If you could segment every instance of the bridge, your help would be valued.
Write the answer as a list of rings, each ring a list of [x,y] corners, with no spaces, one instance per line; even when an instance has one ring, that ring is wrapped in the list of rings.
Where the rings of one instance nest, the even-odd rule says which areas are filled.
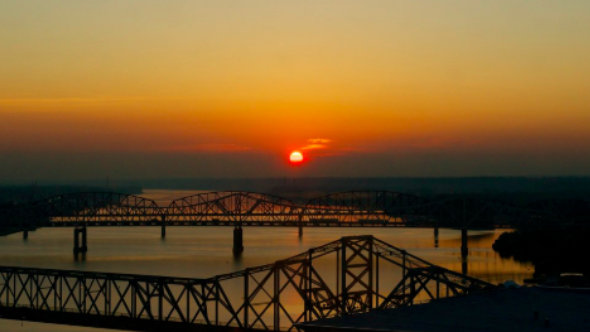
[[[163,207],[152,200],[134,195],[108,192],[91,192],[66,194],[16,206],[0,209],[0,227],[21,231],[26,239],[29,230],[41,227],[74,227],[74,252],[83,252],[87,251],[86,238],[86,227],[113,226],[161,226],[161,236],[166,237],[166,226],[234,226],[234,251],[238,253],[243,250],[242,227],[249,226],[272,227],[298,227],[300,236],[304,227],[432,227],[437,235],[440,227],[459,229],[463,230],[464,246],[466,251],[466,234],[468,229],[517,228],[533,228],[548,229],[568,226],[587,227],[590,223],[590,202],[574,200],[555,200],[535,202],[525,206],[516,206],[512,204],[460,195],[431,200],[409,194],[386,191],[354,191],[335,193],[312,199],[304,204],[298,204],[289,199],[267,194],[238,191],[223,191],[206,193],[180,198]]]
[[[3,318],[64,324],[144,331],[164,330],[185,331],[233,331],[237,330],[284,331],[297,331],[296,324],[326,318],[361,313],[376,309],[404,307],[445,297],[459,296],[497,288],[492,284],[437,266],[372,236],[353,236],[340,239],[292,257],[270,264],[203,279],[14,267],[0,266],[0,314]]]

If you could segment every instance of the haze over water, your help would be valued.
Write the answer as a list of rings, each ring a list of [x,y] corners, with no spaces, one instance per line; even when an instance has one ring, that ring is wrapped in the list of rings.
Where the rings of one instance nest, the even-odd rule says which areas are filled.
[[[73,188],[132,188],[130,194],[141,188],[216,188],[257,191],[304,200],[330,190],[392,190],[428,198],[464,194],[526,206],[531,202],[548,199],[589,199],[590,179],[590,42],[590,0],[411,1],[395,0],[200,1],[196,0],[87,1],[73,0],[0,0],[0,203],[33,201],[40,194],[69,192]],[[503,231],[469,231],[469,260],[460,257],[461,235],[459,230],[441,229],[437,241],[432,229],[396,228],[305,228],[301,238],[297,228],[245,227],[244,252],[238,259],[232,255],[232,227],[168,227],[166,239],[160,237],[160,227],[89,227],[86,259],[73,260],[73,228],[45,228],[32,232],[26,242],[20,233],[0,237],[0,265],[205,278],[286,258],[348,235],[371,235],[440,266],[495,283],[532,277],[534,266],[496,255],[491,246]],[[90,329],[0,320],[0,331],[86,331]],[[142,196],[156,200],[160,206],[196,191],[147,190]],[[400,275],[387,273],[386,279],[392,283]]]
[[[438,247],[436,247],[433,229],[409,228],[304,228],[303,238],[299,239],[297,228],[272,227],[244,227],[244,252],[240,258],[235,258],[232,253],[233,229],[229,227],[168,227],[166,239],[160,239],[160,227],[97,227],[88,229],[88,242],[89,250],[84,261],[75,261],[72,253],[73,233],[72,228],[43,228],[31,233],[27,241],[23,241],[21,232],[0,239],[0,264],[5,265],[121,273],[160,275],[203,278],[265,264],[289,257],[335,240],[343,236],[358,235],[371,235],[435,264],[459,272],[463,271],[460,252],[461,239],[460,230],[440,229]],[[491,245],[504,230],[490,231],[469,231],[469,241],[468,274],[493,283],[513,280],[519,283],[532,276],[534,269],[533,265],[502,258],[492,250]],[[71,328],[54,325],[38,324],[27,322],[21,328],[21,322],[1,320],[2,327],[12,331],[99,331],[79,327]],[[195,191],[147,190],[141,195],[165,206],[170,200],[195,193]]]

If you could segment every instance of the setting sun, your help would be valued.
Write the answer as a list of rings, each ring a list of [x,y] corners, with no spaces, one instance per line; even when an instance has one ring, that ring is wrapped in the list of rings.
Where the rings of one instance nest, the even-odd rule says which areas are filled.
[[[298,164],[302,162],[303,160],[303,156],[300,152],[296,151],[295,151],[291,153],[289,159],[291,163]]]

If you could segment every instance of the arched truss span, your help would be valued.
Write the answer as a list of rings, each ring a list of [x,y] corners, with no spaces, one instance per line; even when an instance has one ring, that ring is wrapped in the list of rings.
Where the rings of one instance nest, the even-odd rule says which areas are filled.
[[[164,223],[173,225],[266,226],[395,226],[473,228],[553,228],[571,224],[584,226],[590,223],[590,203],[582,200],[546,200],[532,203],[525,207],[519,207],[503,202],[486,200],[468,196],[453,196],[430,201],[414,195],[387,191],[353,191],[336,193],[312,199],[304,206],[298,206],[288,199],[267,194],[239,191],[207,192],[174,200],[167,208],[160,207],[152,200],[128,194],[105,192],[90,192],[65,194],[18,206],[5,206],[0,209],[0,226],[31,228],[49,225],[58,226],[73,226],[83,224],[92,226],[141,225],[158,225]]]
[[[271,195],[251,192],[237,191],[224,191],[199,194],[182,198],[172,201],[167,210],[167,221],[172,222],[286,222],[298,222],[300,214],[300,209],[289,199]]]
[[[93,224],[97,225],[106,223],[110,224],[125,223],[123,224],[136,223],[141,224],[160,220],[162,212],[155,201],[138,196],[120,193],[106,192],[83,192],[65,194],[44,199],[24,205],[14,210],[21,222],[29,225],[26,226],[42,226],[44,222],[56,226],[65,225]]]
[[[408,209],[413,206],[419,206],[427,204],[429,201],[424,198],[413,195],[388,191],[349,191],[345,192],[336,193],[312,199],[306,204],[304,211],[304,217],[306,221],[319,224],[339,222],[344,223],[386,224],[405,223],[403,217]]]

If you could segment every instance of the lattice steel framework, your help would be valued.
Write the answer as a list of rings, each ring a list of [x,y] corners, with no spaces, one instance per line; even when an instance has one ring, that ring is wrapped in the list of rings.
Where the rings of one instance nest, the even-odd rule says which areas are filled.
[[[65,312],[102,317],[126,317],[136,320],[219,326],[234,326],[240,329],[294,330],[297,323],[341,315],[349,315],[377,308],[388,308],[410,305],[415,302],[465,294],[496,287],[490,284],[434,265],[371,236],[354,236],[341,239],[281,261],[207,279],[197,279],[121,274],[8,267],[0,267],[0,314],[3,308],[28,307],[31,316],[36,312]]]
[[[162,212],[155,201],[137,196],[119,193],[105,192],[86,192],[61,195],[37,201],[17,208],[14,213],[18,215],[19,222],[29,222],[29,220],[43,220],[55,226],[103,225],[151,224],[160,220]]]
[[[166,209],[167,221],[172,222],[229,222],[233,223],[260,222],[295,222],[299,221],[301,209],[294,204],[291,200],[276,196],[251,192],[233,191],[226,192],[212,192],[195,195],[182,198],[172,201],[168,208]]]
[[[590,220],[590,203],[578,200],[552,200],[537,202],[523,208],[498,201],[483,200],[467,196],[454,196],[430,201],[413,195],[384,191],[355,191],[332,194],[313,199],[304,205],[297,205],[290,200],[276,196],[250,192],[231,191],[205,193],[175,200],[167,207],[159,207],[155,201],[133,195],[105,192],[98,192],[67,194],[13,207],[0,208],[0,226],[17,227],[24,229],[45,226],[80,226],[180,225],[211,226],[296,226],[302,227],[387,226],[477,228],[505,228],[522,227],[553,228],[574,223],[585,226]]]

